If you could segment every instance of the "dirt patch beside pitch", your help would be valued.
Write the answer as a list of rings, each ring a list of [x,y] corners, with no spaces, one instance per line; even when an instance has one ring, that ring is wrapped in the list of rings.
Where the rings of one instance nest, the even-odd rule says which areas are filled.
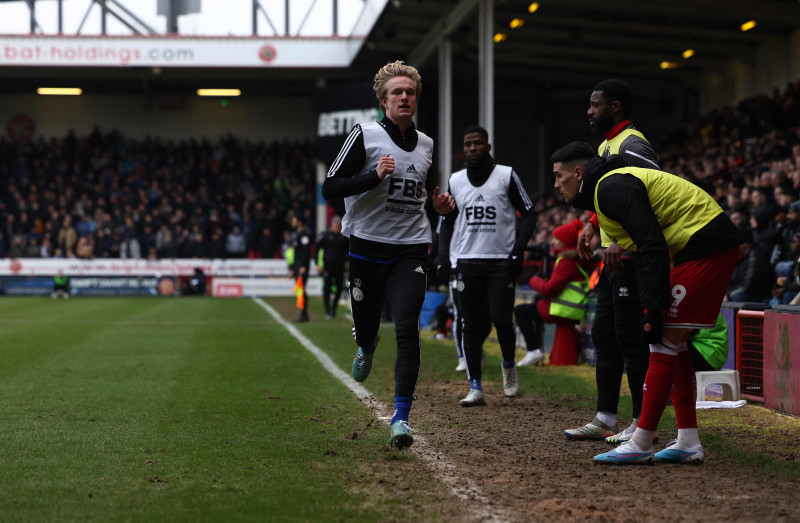
[[[415,431],[427,443],[399,452],[386,446],[376,450],[386,467],[379,467],[363,462],[346,481],[371,504],[378,498],[403,507],[400,513],[411,513],[414,520],[466,521],[757,521],[798,521],[796,496],[798,481],[775,475],[768,475],[716,455],[706,447],[706,463],[700,466],[675,465],[627,466],[594,465],[591,457],[614,448],[604,442],[578,442],[566,440],[562,431],[585,424],[595,415],[593,410],[560,404],[526,391],[526,377],[522,376],[520,397],[504,398],[501,383],[483,381],[489,406],[464,408],[457,403],[467,392],[466,380],[419,380],[411,421]],[[705,434],[716,433],[738,442],[742,449],[794,463],[800,462],[800,420],[769,411],[755,404],[740,409],[698,411],[701,439]],[[565,366],[557,371],[587,378],[589,369]],[[480,491],[462,490],[455,494],[451,483],[467,480]],[[664,448],[676,435],[662,432],[656,450]],[[279,303],[278,307],[288,318],[289,305]],[[381,519],[391,521],[398,519],[388,515]]]
[[[563,430],[590,421],[594,412],[555,404],[529,392],[514,398],[504,398],[500,384],[489,382],[485,387],[489,406],[466,408],[458,406],[458,400],[466,391],[465,381],[447,381],[436,383],[420,383],[413,413],[415,428],[455,464],[464,476],[474,481],[497,509],[498,519],[529,521],[573,520],[644,521],[669,520],[714,521],[792,520],[797,517],[795,496],[797,481],[766,475],[741,467],[708,451],[705,465],[610,466],[593,464],[592,456],[613,448],[604,442],[574,442],[564,438]],[[775,423],[788,423],[789,429],[781,429],[789,446],[800,445],[800,431],[790,430],[796,419],[775,417]],[[739,418],[746,424],[756,415],[764,423],[754,405],[725,413]],[[655,447],[660,451],[676,434],[661,434],[661,440]],[[705,413],[700,412],[701,438]],[[742,447],[754,447],[750,438]]]

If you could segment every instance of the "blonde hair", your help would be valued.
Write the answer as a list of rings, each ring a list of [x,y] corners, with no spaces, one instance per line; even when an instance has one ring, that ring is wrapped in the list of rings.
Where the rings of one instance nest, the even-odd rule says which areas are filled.
[[[421,91],[422,83],[420,74],[414,66],[405,65],[403,61],[398,60],[394,62],[388,63],[379,70],[375,75],[373,88],[380,103],[386,96],[386,83],[392,78],[399,76],[404,76],[409,78],[415,83],[416,95],[419,98]]]

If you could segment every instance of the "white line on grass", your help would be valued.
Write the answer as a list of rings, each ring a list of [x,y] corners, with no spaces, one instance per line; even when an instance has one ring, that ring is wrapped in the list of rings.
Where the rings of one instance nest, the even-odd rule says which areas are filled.
[[[473,481],[460,475],[458,468],[420,435],[416,434],[414,438],[414,450],[433,471],[442,482],[449,486],[452,492],[467,505],[474,516],[482,520],[495,521],[504,520],[497,508],[490,509],[489,501]],[[387,406],[375,399],[367,389],[357,382],[347,373],[341,370],[326,353],[305,336],[292,324],[283,318],[275,309],[259,298],[252,299],[260,306],[293,336],[311,353],[315,356],[325,369],[346,386],[364,403],[374,411],[378,419],[387,421],[391,419],[391,412]]]

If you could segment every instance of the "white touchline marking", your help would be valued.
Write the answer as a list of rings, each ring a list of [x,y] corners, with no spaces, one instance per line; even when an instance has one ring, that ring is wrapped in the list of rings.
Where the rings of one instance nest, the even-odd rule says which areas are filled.
[[[490,508],[489,501],[473,481],[460,475],[458,468],[445,457],[442,453],[427,442],[420,434],[415,433],[413,449],[434,472],[441,481],[450,487],[453,494],[468,505],[473,513],[483,521],[505,521],[497,507]],[[339,368],[327,354],[304,335],[291,323],[284,319],[275,309],[258,297],[254,297],[253,300],[300,342],[302,346],[315,356],[325,369],[351,390],[355,395],[373,411],[378,420],[391,421],[391,412],[387,406],[376,400],[368,390]]]

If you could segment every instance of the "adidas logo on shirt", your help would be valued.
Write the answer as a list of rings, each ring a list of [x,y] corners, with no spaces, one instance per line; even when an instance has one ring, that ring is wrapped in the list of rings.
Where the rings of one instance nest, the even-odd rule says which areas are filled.
[[[420,266],[419,266],[413,271],[420,273],[425,274],[425,273],[424,269]]]
[[[484,202],[485,200],[485,199],[482,194],[479,194],[477,198],[476,199],[477,202]]]
[[[407,173],[411,173],[418,174],[418,173],[414,165],[412,164],[408,166],[405,172]]]
[[[629,295],[629,291],[627,287],[620,287],[619,290],[619,296],[622,297],[626,297]]]

